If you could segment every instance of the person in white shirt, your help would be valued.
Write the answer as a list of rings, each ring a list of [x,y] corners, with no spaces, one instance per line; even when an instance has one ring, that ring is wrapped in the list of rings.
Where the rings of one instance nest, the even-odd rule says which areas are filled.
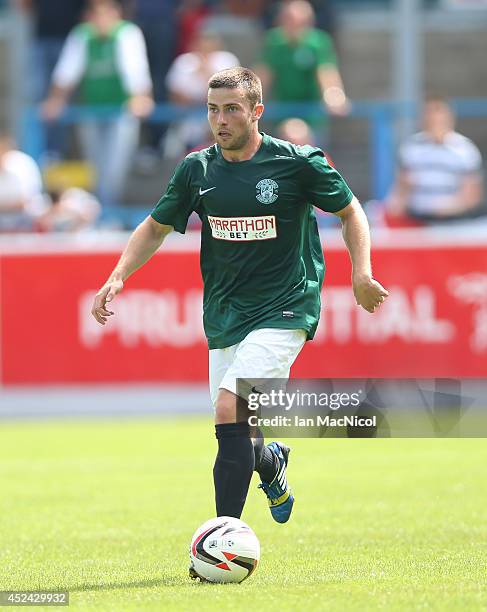
[[[38,219],[36,225],[38,230],[42,232],[80,232],[94,229],[101,212],[101,206],[97,199],[90,193],[80,188],[73,187],[60,192],[56,192],[49,194],[50,205]]]
[[[425,101],[423,113],[423,131],[414,135],[401,146],[399,154],[399,169],[397,179],[387,202],[387,213],[394,217],[408,217],[421,221],[433,223],[442,220],[453,220],[465,218],[481,209],[484,195],[482,171],[482,159],[479,150],[472,141],[454,130],[455,118],[452,110],[446,101],[438,97],[431,97]]]
[[[153,108],[152,86],[144,38],[139,27],[132,23],[122,20],[120,6],[113,0],[97,0],[90,8],[87,21],[75,27],[69,35],[53,74],[51,91],[43,106],[44,119],[53,121],[59,117],[72,94],[77,90],[79,103],[92,109],[99,108],[99,113],[84,117],[80,123],[80,139],[85,157],[95,166],[97,173],[97,195],[104,206],[118,204],[132,157],[138,144],[140,119],[150,114]],[[107,109],[121,109],[118,115],[102,113]]]
[[[190,52],[181,54],[173,61],[166,78],[166,83],[170,100],[176,104],[186,106],[206,105],[209,78],[218,71],[240,65],[236,55],[222,49],[222,42],[217,35],[203,31],[198,34],[192,44]],[[189,118],[178,124],[171,126],[166,138],[165,150],[171,153],[171,156],[179,156],[207,139],[208,132],[206,113],[200,118]]]
[[[16,149],[12,139],[6,135],[0,135],[0,232],[32,231],[35,220],[44,210],[45,206],[42,190],[43,189],[41,173],[34,159],[22,152]]]

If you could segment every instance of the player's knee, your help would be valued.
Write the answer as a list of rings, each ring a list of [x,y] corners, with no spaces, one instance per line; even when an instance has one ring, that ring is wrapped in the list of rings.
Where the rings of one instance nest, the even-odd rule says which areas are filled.
[[[226,389],[220,389],[215,404],[215,424],[232,423],[236,423],[236,418],[237,396]]]

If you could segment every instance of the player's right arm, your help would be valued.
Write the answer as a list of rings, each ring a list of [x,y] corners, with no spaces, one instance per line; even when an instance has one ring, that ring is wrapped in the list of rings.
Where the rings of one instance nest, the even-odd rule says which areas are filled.
[[[173,227],[159,223],[149,215],[133,232],[115,268],[108,279],[95,296],[91,313],[99,324],[105,325],[108,317],[115,314],[106,307],[123,288],[125,280],[134,272],[149,260],[160,247],[165,237],[172,231]]]
[[[164,239],[173,229],[180,233],[185,233],[189,216],[195,208],[198,192],[191,184],[190,170],[191,154],[178,164],[165,192],[150,215],[134,231],[117,265],[107,281],[95,296],[92,313],[97,322],[104,325],[113,312],[107,309],[107,304],[122,290],[124,282],[129,276],[149,260],[161,245]]]

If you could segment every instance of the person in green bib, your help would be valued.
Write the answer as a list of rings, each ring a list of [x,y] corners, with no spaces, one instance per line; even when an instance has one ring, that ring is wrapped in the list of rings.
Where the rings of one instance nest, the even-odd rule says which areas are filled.
[[[46,120],[53,121],[59,117],[72,94],[76,92],[76,103],[88,107],[94,112],[79,123],[79,134],[84,155],[94,166],[97,176],[97,194],[103,205],[110,206],[119,202],[131,159],[138,144],[140,119],[151,113],[153,107],[152,88],[145,43],[141,30],[134,24],[121,19],[120,6],[113,0],[97,0],[91,7],[87,15],[87,21],[76,26],[68,36],[53,74],[51,91],[43,106],[43,115]]]
[[[95,296],[92,313],[98,323],[105,325],[113,313],[109,304],[122,289],[125,281],[157,251],[166,236],[173,230],[184,234],[191,213],[195,210],[202,222],[201,249],[201,269],[204,285],[203,320],[209,348],[210,392],[214,406],[218,451],[213,472],[217,515],[240,517],[253,471],[257,471],[274,519],[281,524],[289,519],[294,501],[286,476],[289,448],[278,441],[265,445],[260,437],[252,442],[248,418],[241,418],[252,388],[244,383],[256,379],[287,379],[292,365],[304,344],[314,336],[320,316],[324,261],[313,205],[340,217],[343,225],[343,234],[352,262],[352,285],[357,304],[372,313],[389,294],[371,275],[369,225],[362,208],[339,173],[328,164],[322,150],[309,146],[298,146],[259,132],[258,123],[264,110],[260,79],[247,68],[237,67],[218,72],[210,78],[208,94],[208,119],[216,144],[190,154],[179,163],[164,194],[151,213],[133,233],[117,265],[105,284]]]
[[[301,117],[323,131],[326,126],[326,117],[328,113],[341,116],[349,112],[350,106],[337,65],[337,60],[333,42],[329,34],[322,30],[313,27],[314,13],[312,5],[304,0],[293,0],[283,4],[278,16],[278,26],[268,31],[259,65],[255,69],[262,81],[264,90],[272,101],[288,103],[318,102],[323,104],[323,112],[307,113]]]

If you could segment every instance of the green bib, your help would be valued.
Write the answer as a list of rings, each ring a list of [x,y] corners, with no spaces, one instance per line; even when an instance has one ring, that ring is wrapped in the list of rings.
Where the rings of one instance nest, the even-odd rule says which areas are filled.
[[[129,96],[124,87],[116,60],[116,50],[117,40],[123,29],[130,24],[121,20],[113,29],[108,36],[102,37],[98,35],[90,24],[81,24],[78,28],[86,39],[87,51],[86,68],[80,86],[80,103],[88,105],[95,105],[120,106],[126,102]]]

